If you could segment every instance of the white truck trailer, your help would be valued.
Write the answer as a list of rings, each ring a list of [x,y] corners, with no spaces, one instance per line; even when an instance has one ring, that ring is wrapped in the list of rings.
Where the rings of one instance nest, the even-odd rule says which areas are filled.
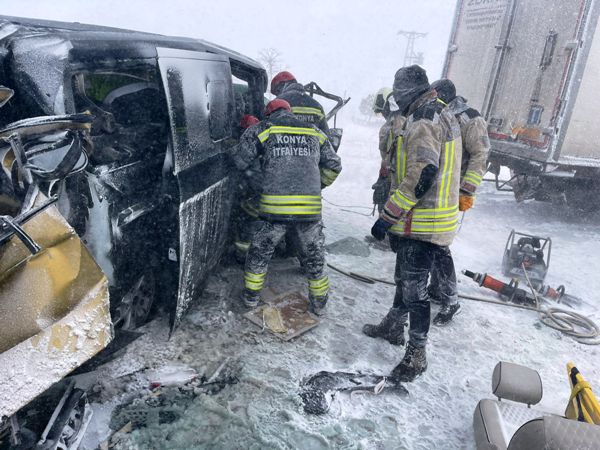
[[[533,198],[537,200],[565,202],[579,209],[594,210],[600,207],[600,56],[600,33],[598,23],[600,0],[458,0],[444,68],[443,76],[454,81],[458,94],[464,96],[488,120],[491,145],[489,170],[496,175],[497,187],[506,186],[497,180],[501,166],[509,167],[511,175],[509,185],[518,200]]]

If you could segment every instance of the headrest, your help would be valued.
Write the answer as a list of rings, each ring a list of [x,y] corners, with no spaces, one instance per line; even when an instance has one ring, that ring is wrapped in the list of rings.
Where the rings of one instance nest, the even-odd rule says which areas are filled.
[[[499,362],[494,369],[492,379],[492,390],[493,394],[500,398],[514,401],[530,405],[534,405],[540,402],[542,398],[543,392],[541,379],[537,371],[531,369],[520,365],[507,362]]]

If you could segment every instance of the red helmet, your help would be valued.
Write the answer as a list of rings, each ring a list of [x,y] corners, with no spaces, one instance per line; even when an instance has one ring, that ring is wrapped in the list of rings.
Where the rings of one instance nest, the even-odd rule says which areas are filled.
[[[295,82],[297,81],[293,74],[287,71],[283,71],[276,74],[273,78],[271,82],[271,93],[274,95],[278,95],[280,87],[279,85],[286,82]]]
[[[255,124],[259,123],[259,119],[252,115],[248,114],[245,114],[241,119],[240,124],[241,128],[246,129]]]
[[[266,105],[265,110],[265,115],[268,116],[274,112],[280,109],[284,109],[291,112],[291,108],[288,102],[282,99],[275,99],[273,100],[272,100]]]

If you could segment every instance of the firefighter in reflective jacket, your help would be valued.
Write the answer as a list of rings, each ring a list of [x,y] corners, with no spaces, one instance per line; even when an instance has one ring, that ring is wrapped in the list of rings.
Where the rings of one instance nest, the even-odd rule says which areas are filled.
[[[490,145],[487,129],[487,124],[478,111],[468,105],[464,98],[456,95],[456,89],[454,83],[447,79],[441,79],[431,84],[436,91],[439,99],[445,103],[458,121],[461,129],[462,149],[461,177],[459,203],[459,211],[466,211],[473,206],[476,191],[480,184],[485,172]],[[433,319],[433,323],[437,325],[447,324],[460,309],[457,294],[457,286],[455,269],[452,258],[448,255],[442,255],[434,264],[428,289],[431,301],[441,304],[441,309]]]
[[[241,139],[240,154],[250,167],[258,157],[260,161],[261,177],[259,212],[262,222],[251,242],[245,265],[243,302],[251,308],[260,302],[260,292],[264,285],[269,261],[277,245],[288,233],[292,234],[308,277],[310,308],[315,314],[320,314],[328,301],[329,281],[324,268],[324,238],[321,221],[321,188],[332,184],[342,169],[340,159],[333,150],[326,136],[318,129],[299,120],[291,113],[289,103],[280,99],[275,99],[266,106],[265,114],[267,118],[259,123],[256,136],[244,134]]]
[[[380,217],[371,230],[374,237],[381,240],[389,233],[391,247],[397,253],[395,274],[396,290],[393,306],[380,324],[365,326],[363,330],[368,336],[384,338],[397,345],[404,345],[404,324],[407,314],[409,319],[409,340],[403,359],[393,370],[390,377],[398,381],[411,381],[427,369],[427,363],[425,350],[430,323],[430,307],[427,285],[429,275],[435,259],[441,254],[449,253],[448,247],[452,242],[457,229],[458,221],[461,150],[460,128],[455,118],[431,89],[425,71],[417,65],[399,69],[394,79],[394,98],[402,114],[407,118],[394,150],[392,181],[392,193]]]
[[[372,187],[373,191],[373,204],[377,206],[379,212],[381,212],[385,203],[388,198],[391,185],[389,174],[390,168],[391,151],[395,139],[404,126],[405,118],[396,110],[392,111],[390,105],[390,99],[392,99],[392,89],[388,88],[382,88],[377,93],[374,101],[373,110],[375,114],[381,114],[385,120],[379,131],[379,149],[381,158],[381,162],[378,179]]]
[[[290,104],[292,113],[300,120],[308,124],[316,126],[328,136],[329,129],[323,107],[319,102],[305,92],[304,86],[297,82],[296,78],[289,71],[283,71],[274,76],[271,82],[271,93],[279,99],[283,99]]]

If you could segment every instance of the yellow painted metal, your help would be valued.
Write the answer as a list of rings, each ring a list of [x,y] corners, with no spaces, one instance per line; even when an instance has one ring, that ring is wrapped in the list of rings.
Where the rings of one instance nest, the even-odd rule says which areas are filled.
[[[0,248],[0,412],[10,415],[108,345],[112,337],[112,326],[109,307],[108,281],[105,276],[79,238],[54,206],[45,210],[23,225],[25,232],[41,246],[42,250],[33,256],[15,235]],[[41,195],[38,201],[46,200]]]
[[[600,403],[592,391],[590,384],[584,380],[582,376],[571,361],[567,365],[567,371],[572,390],[568,405],[565,412],[565,416],[570,419],[582,421],[598,425],[600,425]]]

